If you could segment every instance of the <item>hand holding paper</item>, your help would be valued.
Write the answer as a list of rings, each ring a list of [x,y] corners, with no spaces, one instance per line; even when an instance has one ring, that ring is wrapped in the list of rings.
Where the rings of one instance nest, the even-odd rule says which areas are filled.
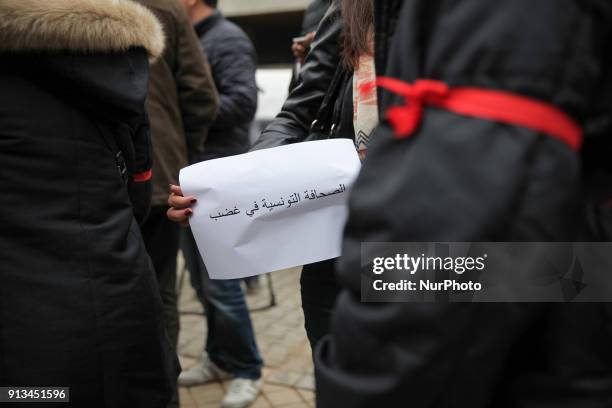
[[[321,141],[300,143],[200,163],[183,169],[180,178],[183,194],[197,198],[190,224],[199,249],[212,279],[231,279],[255,275],[332,258],[339,256],[342,232],[347,215],[348,193],[360,169],[360,162],[352,141],[347,139],[334,139]]]

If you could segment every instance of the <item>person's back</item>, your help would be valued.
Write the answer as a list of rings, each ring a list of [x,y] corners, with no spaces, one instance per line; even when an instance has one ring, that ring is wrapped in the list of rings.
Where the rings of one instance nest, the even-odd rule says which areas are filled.
[[[204,159],[215,158],[244,153],[249,149],[249,128],[255,114],[257,106],[257,88],[255,78],[257,59],[256,53],[250,40],[244,32],[235,24],[225,19],[217,9],[213,14],[194,26],[210,64],[214,80],[220,96],[220,105],[217,118],[210,129],[204,152]]]
[[[383,92],[382,113],[388,112],[351,194],[342,258],[336,272],[343,289],[335,310],[330,336],[319,347],[316,360],[317,407],[337,407],[394,406],[405,400],[418,407],[609,407],[612,400],[612,307],[610,303],[550,302],[477,302],[487,295],[474,294],[474,302],[451,302],[457,291],[423,292],[388,303],[363,301],[362,278],[368,263],[362,261],[362,242],[524,242],[532,250],[542,242],[571,242],[581,239],[581,206],[584,199],[579,148],[583,131],[585,148],[597,143],[600,151],[609,152],[612,111],[609,62],[606,46],[611,34],[612,6],[605,0],[540,0],[535,8],[528,0],[495,3],[467,0],[446,8],[425,0],[399,1],[377,2],[376,50],[390,50],[389,58],[377,54],[378,83],[393,90]],[[580,264],[570,247],[544,262],[520,267],[540,286],[544,265],[554,265],[567,276],[588,276],[587,267],[578,274],[564,273],[567,260]],[[520,120],[536,112],[532,104],[557,117],[546,125],[565,124],[573,136],[563,139],[554,131],[536,127],[546,115],[539,113],[529,125]],[[489,266],[477,280],[495,273],[495,267]],[[460,91],[469,89],[476,96],[471,101]],[[392,95],[405,86],[410,91],[401,96]],[[520,250],[513,255],[520,259],[531,251]],[[498,103],[511,95],[513,103]],[[431,302],[414,302],[421,295]],[[573,292],[563,287],[563,297]],[[477,109],[461,111],[468,104]]]
[[[8,0],[0,2],[0,160],[0,179],[5,193],[0,198],[3,210],[0,216],[0,337],[0,386],[45,386],[54,385],[70,387],[71,407],[126,407],[130,406],[165,407],[176,373],[176,360],[163,332],[158,294],[154,290],[154,278],[134,215],[143,218],[148,206],[148,181],[150,177],[149,136],[144,103],[148,73],[147,58],[159,57],[164,46],[158,21],[145,9],[129,1],[37,0]]]

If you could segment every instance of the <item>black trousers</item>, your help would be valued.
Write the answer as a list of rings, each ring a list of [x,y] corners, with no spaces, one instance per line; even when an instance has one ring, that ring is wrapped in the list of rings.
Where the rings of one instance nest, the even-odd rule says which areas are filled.
[[[177,255],[179,247],[179,225],[167,219],[166,215],[167,207],[163,206],[153,206],[145,223],[141,226],[141,230],[145,245],[153,264],[158,282],[164,309],[164,317],[166,329],[171,343],[176,351],[178,342],[179,325],[178,308],[178,301],[176,289],[176,283]],[[168,407],[178,407],[178,395],[177,392]]]
[[[325,335],[329,333],[331,316],[340,288],[336,280],[335,273],[335,259],[333,259],[303,266],[300,282],[301,286],[302,306],[305,318],[305,328],[313,353],[317,344]]]

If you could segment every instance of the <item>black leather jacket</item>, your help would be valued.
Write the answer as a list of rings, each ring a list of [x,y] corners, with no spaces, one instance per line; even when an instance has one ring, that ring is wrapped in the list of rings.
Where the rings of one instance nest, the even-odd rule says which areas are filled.
[[[352,118],[352,73],[343,67],[341,58],[340,37],[342,30],[342,20],[338,3],[334,1],[321,22],[310,52],[306,58],[301,75],[301,83],[291,92],[282,109],[272,123],[268,125],[251,150],[274,147],[286,144],[304,141],[311,136],[316,138],[343,137],[353,137]]]

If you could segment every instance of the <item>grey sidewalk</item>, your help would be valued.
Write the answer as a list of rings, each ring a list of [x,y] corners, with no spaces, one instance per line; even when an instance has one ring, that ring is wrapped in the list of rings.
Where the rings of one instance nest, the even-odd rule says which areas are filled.
[[[303,326],[304,321],[300,303],[299,280],[300,268],[272,273],[272,281],[278,304],[271,308],[251,313],[256,333],[257,342],[265,362],[263,373],[264,384],[262,393],[252,407],[257,408],[277,407],[290,408],[314,407],[314,386],[313,369],[310,349]],[[179,304],[181,314],[181,330],[179,338],[179,356],[184,370],[194,365],[202,352],[205,335],[205,324],[201,306],[189,282],[189,276],[184,276]],[[228,385],[227,383],[215,383],[202,386],[180,389],[181,408],[212,408],[218,406]],[[255,309],[268,305],[270,301],[267,278],[261,277],[261,291],[256,295],[247,297],[250,308]],[[182,271],[181,264],[178,271]]]

